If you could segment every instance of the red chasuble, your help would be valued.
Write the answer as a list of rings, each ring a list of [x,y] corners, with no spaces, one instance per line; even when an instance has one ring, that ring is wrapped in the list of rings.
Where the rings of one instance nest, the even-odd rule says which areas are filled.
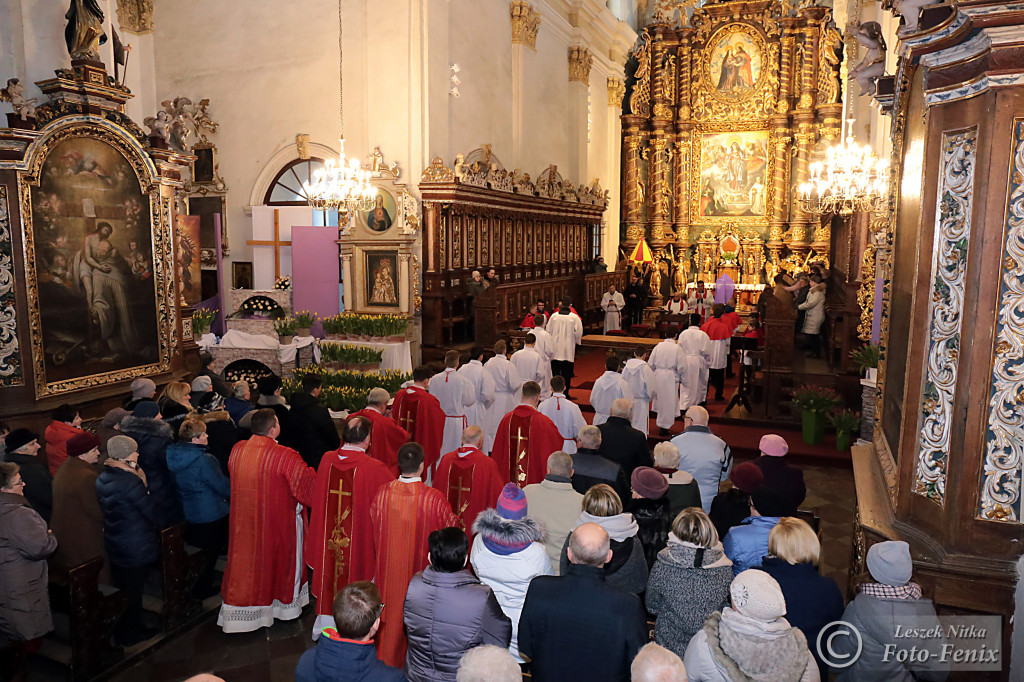
[[[376,549],[376,581],[386,608],[381,616],[381,624],[377,639],[378,656],[385,664],[397,667],[405,666],[406,640],[404,628],[404,601],[411,577],[428,566],[428,537],[431,532],[452,526],[458,526],[458,520],[443,494],[419,481],[408,482],[393,481],[382,488],[373,502],[370,512],[374,530]]]
[[[454,512],[460,519],[460,525],[466,533],[472,546],[472,526],[479,512],[495,505],[504,484],[496,462],[474,446],[463,446],[458,450],[447,454],[440,460],[433,478],[433,487],[445,495]]]
[[[409,432],[399,426],[392,420],[371,407],[367,407],[350,415],[349,420],[356,416],[367,418],[372,424],[370,444],[366,452],[369,456],[385,464],[391,472],[391,479],[396,478],[399,474],[397,463],[397,450],[411,439]]]
[[[369,509],[379,490],[394,479],[387,467],[382,463],[368,456],[363,450],[349,446],[324,454],[317,475],[310,528],[305,545],[305,561],[313,570],[312,593],[317,597],[317,615],[331,615],[334,598],[338,590],[353,581],[373,580],[375,567],[374,538]]]
[[[496,434],[492,456],[498,467],[504,482],[513,482],[521,487],[542,481],[546,474],[547,458],[554,452],[562,449],[563,439],[554,422],[531,406],[522,403],[510,412],[501,420]]]
[[[708,334],[710,340],[715,341],[727,339],[731,338],[734,328],[731,323],[723,318],[716,318],[712,317],[702,325],[701,330]]]
[[[250,439],[237,443],[232,450],[228,465],[231,481],[230,524],[229,549],[222,584],[224,604],[241,607],[270,605],[275,599],[284,604],[292,603],[296,570],[296,505],[311,506],[316,475],[295,450],[278,444],[267,436],[253,435]],[[303,574],[300,585],[306,582]]]
[[[412,440],[424,448],[425,470],[429,470],[440,457],[445,419],[445,414],[437,398],[424,389],[415,385],[398,391],[392,405],[392,417],[397,424],[412,435]]]

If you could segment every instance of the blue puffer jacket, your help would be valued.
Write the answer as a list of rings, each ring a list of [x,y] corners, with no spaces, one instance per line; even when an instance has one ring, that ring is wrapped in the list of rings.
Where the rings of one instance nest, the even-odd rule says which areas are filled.
[[[337,635],[333,629],[326,629],[323,636],[319,638],[317,646],[307,650],[301,657],[295,672],[295,682],[332,682],[343,679],[347,682],[406,682],[406,678],[401,670],[389,666],[378,660],[373,642],[362,643],[336,639]]]
[[[97,496],[103,515],[105,545],[112,564],[126,568],[137,568],[155,563],[160,557],[159,526],[155,505],[141,479],[134,473],[107,465],[96,481]]]
[[[134,439],[138,445],[139,467],[146,473],[149,494],[155,505],[159,528],[164,528],[185,520],[173,475],[169,471],[166,460],[166,449],[173,440],[173,431],[169,423],[163,420],[136,417],[129,415],[123,419],[120,425],[121,433]]]
[[[191,523],[209,523],[227,516],[230,510],[230,482],[221,471],[219,463],[214,456],[206,452],[204,446],[191,443],[180,442],[169,444],[166,454],[167,466],[174,476],[187,521]]]
[[[747,569],[761,566],[763,557],[768,555],[770,530],[779,522],[780,517],[754,516],[746,518],[739,526],[732,527],[723,540],[723,548],[727,557],[733,562],[733,572],[734,576]]]

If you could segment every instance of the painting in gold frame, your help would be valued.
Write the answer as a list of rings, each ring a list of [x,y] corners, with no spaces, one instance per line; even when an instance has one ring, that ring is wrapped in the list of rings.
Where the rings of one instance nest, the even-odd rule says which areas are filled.
[[[766,226],[771,215],[774,200],[773,181],[774,160],[772,135],[766,125],[752,130],[731,130],[726,127],[717,126],[699,130],[693,137],[693,144],[690,186],[692,223],[696,225],[728,222],[740,225]]]
[[[155,181],[155,169],[137,142],[106,122],[64,124],[40,140],[24,174],[19,174],[19,193],[24,226],[24,249],[33,364],[37,398],[41,398],[167,371],[176,333],[177,312],[173,290],[173,255],[169,227]]]

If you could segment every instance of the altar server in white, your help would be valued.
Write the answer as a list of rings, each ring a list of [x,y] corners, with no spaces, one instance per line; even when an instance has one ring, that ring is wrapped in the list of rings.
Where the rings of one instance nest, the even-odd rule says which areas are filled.
[[[561,376],[554,376],[550,382],[552,395],[538,405],[538,409],[541,413],[550,418],[556,425],[563,440],[562,450],[568,454],[574,454],[577,450],[576,437],[580,429],[587,425],[579,406],[567,399],[564,394],[565,383]]]
[[[459,367],[458,373],[468,379],[474,388],[475,398],[474,403],[466,408],[466,417],[470,426],[476,425],[482,429],[486,429],[486,410],[495,402],[495,382],[485,369],[482,362],[484,353],[483,348],[474,345],[470,351],[470,359],[468,363]]]
[[[671,314],[680,315],[688,313],[688,304],[686,300],[683,300],[681,292],[675,291],[672,297],[665,305],[664,310]]]
[[[567,299],[563,299],[560,308],[548,321],[546,328],[553,340],[553,349],[551,367],[553,374],[562,376],[566,383],[566,396],[571,398],[571,381],[574,374],[574,365],[576,346],[581,342],[583,330],[582,322],[579,316],[571,312],[571,302]]]
[[[606,357],[606,372],[596,380],[591,391],[590,402],[595,411],[593,425],[597,426],[606,422],[610,415],[612,403],[619,398],[623,398],[633,401],[633,395],[628,385],[619,372],[621,364],[617,356],[613,355]]]
[[[493,447],[494,438],[501,420],[509,412],[519,403],[518,393],[524,382],[515,366],[511,363],[507,356],[507,343],[503,340],[498,340],[493,347],[495,355],[484,363],[484,369],[493,380],[495,388],[495,399],[486,412],[484,430],[484,451],[489,454]]]
[[[682,349],[668,331],[665,339],[655,346],[651,353],[648,363],[654,373],[655,383],[655,397],[653,407],[657,414],[656,422],[662,436],[667,436],[679,413],[679,399],[680,379],[686,366],[686,359]]]
[[[473,384],[465,377],[457,372],[461,353],[456,350],[449,350],[445,356],[445,370],[432,378],[427,390],[437,398],[446,415],[443,433],[441,453],[445,454],[456,450],[460,447],[462,431],[470,425],[466,415],[468,406],[473,405],[476,395]]]
[[[525,346],[511,356],[510,360],[523,382],[533,381],[546,386],[551,378],[547,376],[545,361],[543,357],[537,348],[537,338],[532,331],[525,336]]]
[[[714,304],[714,297],[712,293],[705,289],[704,282],[698,280],[695,291],[688,297],[688,307],[691,312],[695,312],[701,314],[701,324],[711,315],[711,309]]]
[[[709,368],[711,359],[711,341],[707,333],[700,329],[700,313],[692,313],[690,326],[679,335],[678,344],[684,356],[684,365],[680,373],[681,377],[679,408],[684,411],[690,407],[705,402],[708,389]]]
[[[627,360],[621,374],[633,394],[633,408],[631,416],[631,425],[648,436],[649,424],[650,404],[656,395],[656,385],[654,372],[645,359],[647,348],[643,346],[637,346],[634,351],[634,357]]]
[[[546,380],[541,384],[542,393],[540,398],[545,399],[551,395],[550,385],[550,379],[552,376],[552,368],[551,364],[554,352],[554,342],[552,336],[545,328],[547,321],[546,316],[542,313],[537,313],[534,317],[534,327],[530,330],[536,338],[535,350],[539,353],[544,362],[545,368],[545,376]]]
[[[625,301],[622,293],[616,291],[615,284],[610,284],[608,291],[602,296],[601,307],[605,312],[603,333],[607,334],[610,331],[621,329],[621,312],[625,305]]]

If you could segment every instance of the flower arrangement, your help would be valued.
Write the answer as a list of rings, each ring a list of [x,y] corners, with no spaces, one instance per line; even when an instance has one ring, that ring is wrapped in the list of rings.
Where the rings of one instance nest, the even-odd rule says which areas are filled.
[[[320,345],[322,363],[338,363],[354,365],[370,365],[375,364],[379,366],[384,350],[371,347],[347,344],[325,343]]]
[[[243,316],[255,317],[266,319],[278,319],[286,315],[278,302],[266,296],[256,295],[245,300],[240,307],[239,313]]]
[[[279,290],[286,290],[291,289],[291,278],[286,276],[285,277],[281,277],[276,280],[274,285],[274,289]]]
[[[209,329],[216,316],[219,311],[215,309],[196,308],[193,312],[192,318],[193,320],[193,330],[195,334],[201,335],[206,333]]]
[[[868,369],[877,368],[880,355],[880,349],[878,345],[872,344],[867,344],[851,351],[849,355],[850,359],[859,367],[862,372]]]
[[[841,410],[832,410],[826,417],[830,425],[839,433],[852,433],[860,428],[861,417],[860,413],[847,409]]]
[[[805,412],[827,413],[841,402],[840,396],[833,389],[817,386],[803,385],[793,391],[792,403]]]
[[[291,317],[285,317],[275,320],[273,323],[275,330],[279,336],[291,336],[295,334],[297,325],[295,319]]]
[[[342,313],[337,315],[325,318],[322,320],[325,333],[349,337],[404,337],[409,321],[402,315]]]
[[[318,319],[318,315],[316,313],[308,311],[298,311],[293,314],[297,328],[308,328],[312,326],[314,322]]]
[[[370,389],[377,387],[383,387],[393,395],[403,383],[411,379],[411,374],[393,370],[370,372],[332,370],[314,365],[296,369],[292,378],[283,382],[282,393],[290,399],[291,395],[301,390],[301,379],[312,372],[321,376],[323,383],[320,399],[327,407],[335,411],[346,410],[351,412],[363,409],[366,405],[366,399]]]

